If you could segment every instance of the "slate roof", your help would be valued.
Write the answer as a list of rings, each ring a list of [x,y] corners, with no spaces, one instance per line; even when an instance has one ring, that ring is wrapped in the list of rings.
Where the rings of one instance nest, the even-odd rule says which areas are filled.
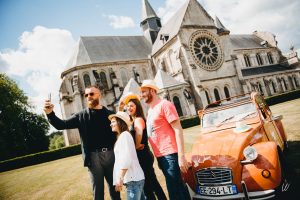
[[[157,38],[153,45],[152,51],[152,55],[156,53],[160,48],[166,44],[161,40],[160,39],[160,35],[168,35],[169,37],[169,41],[175,36],[177,35],[181,27],[186,25],[197,26],[215,26],[214,21],[212,18],[206,11],[197,1],[198,0],[186,0],[186,1],[178,11],[171,17],[169,21],[164,24],[160,30]]]
[[[143,0],[142,7],[142,13],[141,22],[142,22],[147,19],[150,18],[154,18],[154,17],[158,18],[155,12],[149,3],[148,0]]]
[[[102,63],[123,61],[138,60],[147,59],[151,52],[151,44],[146,40],[144,36],[93,36],[91,37],[81,37],[78,45],[75,49],[74,53],[67,65],[65,70],[78,66],[97,63]]]
[[[242,75],[245,76],[243,77],[256,75],[269,73],[280,72],[290,70],[294,69],[293,68],[284,66],[279,64],[275,64],[275,65],[264,66],[258,67],[251,67],[243,69],[241,69]]]
[[[243,34],[239,35],[230,35],[230,41],[232,45],[233,49],[246,49],[259,48],[263,48],[270,47],[269,45],[265,46],[261,45],[262,39],[255,36],[256,35],[248,34]]]
[[[218,29],[218,34],[223,33],[228,33],[229,35],[230,32],[221,22],[217,16],[215,16],[215,24]]]

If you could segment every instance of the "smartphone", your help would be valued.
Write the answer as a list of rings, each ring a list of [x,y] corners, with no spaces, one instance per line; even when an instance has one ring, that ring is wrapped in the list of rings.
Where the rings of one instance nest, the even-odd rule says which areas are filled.
[[[51,93],[49,93],[48,95],[48,99],[51,103]]]
[[[50,94],[49,92],[48,97],[49,102],[51,102],[51,92]],[[47,108],[50,108],[50,106],[47,106]]]

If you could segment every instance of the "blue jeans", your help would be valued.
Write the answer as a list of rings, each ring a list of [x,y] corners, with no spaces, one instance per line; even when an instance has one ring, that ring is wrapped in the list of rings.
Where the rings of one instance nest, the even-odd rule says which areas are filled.
[[[178,162],[178,155],[179,154],[175,153],[174,154],[170,154],[165,156],[159,157],[157,159],[159,167],[162,171],[165,177],[170,200],[188,200],[190,199],[189,194],[187,188],[182,179],[180,170]]]
[[[143,189],[145,181],[146,180],[141,180],[139,181],[131,181],[125,184],[127,189],[127,200],[144,200],[146,199],[144,195]]]

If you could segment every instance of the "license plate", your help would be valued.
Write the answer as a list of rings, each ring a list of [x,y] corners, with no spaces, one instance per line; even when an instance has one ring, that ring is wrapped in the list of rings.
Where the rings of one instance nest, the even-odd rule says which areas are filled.
[[[238,193],[236,185],[224,185],[222,186],[198,186],[197,189],[197,193],[203,195],[212,196],[216,196],[229,195],[236,194]]]

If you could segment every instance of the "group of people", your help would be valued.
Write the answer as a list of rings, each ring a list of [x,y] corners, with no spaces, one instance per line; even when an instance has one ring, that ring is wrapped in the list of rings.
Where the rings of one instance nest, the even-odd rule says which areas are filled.
[[[73,115],[69,119],[63,120],[57,117],[53,111],[53,104],[48,100],[45,101],[44,110],[47,115],[48,121],[58,130],[78,128],[80,135],[84,166],[88,167],[93,189],[94,200],[104,199],[104,177],[108,184],[111,199],[115,200],[120,198],[120,192],[125,185],[127,192],[127,199],[145,199],[150,200],[154,199],[165,200],[167,198],[157,179],[153,166],[155,155],[159,167],[162,171],[165,177],[168,192],[170,200],[181,200],[190,199],[187,188],[182,180],[180,171],[185,172],[189,169],[189,165],[185,158],[183,133],[179,118],[174,104],[166,100],[160,99],[157,94],[158,89],[153,80],[144,80],[140,88],[140,95],[131,93],[125,95],[120,101],[119,111],[115,114],[100,103],[101,99],[101,90],[96,86],[91,86],[85,89],[85,96],[87,103],[87,108]],[[147,118],[145,116],[141,104],[141,99],[149,106]],[[151,151],[148,142],[149,140],[154,156]],[[126,106],[126,112],[124,112],[124,106]]]

